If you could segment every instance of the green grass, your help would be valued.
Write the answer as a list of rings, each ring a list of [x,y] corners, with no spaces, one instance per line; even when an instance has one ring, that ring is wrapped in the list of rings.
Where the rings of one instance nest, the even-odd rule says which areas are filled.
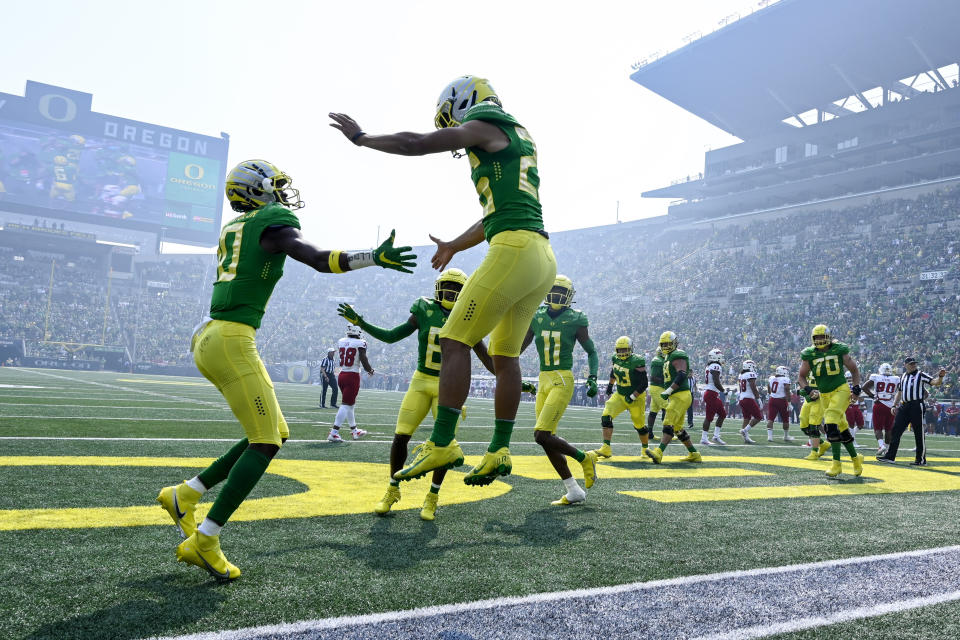
[[[705,468],[753,469],[774,475],[701,478],[654,478],[652,470],[691,468],[683,463],[615,462],[599,466],[601,478],[582,507],[559,509],[548,504],[562,494],[561,482],[513,475],[503,480],[513,488],[499,497],[462,504],[444,504],[460,477],[447,478],[435,523],[422,522],[413,508],[380,519],[371,513],[374,500],[357,501],[353,514],[229,523],[223,534],[224,551],[245,573],[235,584],[217,585],[203,571],[175,562],[176,531],[170,525],[0,531],[0,638],[125,638],[226,629],[534,593],[882,553],[955,544],[957,529],[943,525],[943,516],[960,510],[960,493],[954,491],[713,502],[660,503],[619,493],[640,490],[876,483],[870,478],[830,480],[817,470],[722,462],[728,456],[803,457],[800,434],[795,445],[704,448]],[[42,389],[0,387],[0,436],[41,437],[52,439],[0,439],[0,456],[218,457],[242,432],[215,389],[199,380],[123,374],[0,369],[0,385],[34,385]],[[153,506],[157,490],[196,473],[197,467],[0,466],[0,509]],[[357,408],[358,421],[371,432],[366,441],[333,445],[323,442],[335,411],[315,409],[320,388],[278,383],[276,391],[292,432],[278,459],[380,463],[383,473],[336,482],[326,490],[350,497],[371,488],[378,497],[386,483],[389,445],[401,393],[362,391]],[[468,419],[457,434],[468,456],[481,454],[492,433],[492,402],[470,399]],[[938,624],[958,626],[956,604],[885,616],[901,638],[920,623],[933,639]],[[599,445],[599,409],[570,408],[559,434],[584,449]],[[514,456],[541,456],[532,436],[533,404],[523,403],[512,445]],[[305,490],[299,481],[268,473],[250,498],[287,495]],[[616,422],[613,446],[615,455],[639,455],[637,436],[623,415]],[[784,638],[856,637],[863,623],[846,623]],[[958,456],[960,440],[932,437],[928,456]],[[740,442],[732,419],[723,433],[728,442]],[[935,482],[952,474],[912,469]],[[611,467],[634,471],[636,477],[612,478]],[[683,448],[677,443],[667,449],[667,458],[679,456]],[[423,492],[405,483],[405,496]],[[857,439],[875,447],[871,433]],[[414,438],[426,438],[428,424]]]

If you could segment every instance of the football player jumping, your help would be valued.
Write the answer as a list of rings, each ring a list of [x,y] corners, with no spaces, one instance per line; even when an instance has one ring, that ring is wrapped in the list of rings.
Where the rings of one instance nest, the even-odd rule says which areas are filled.
[[[389,330],[370,324],[349,304],[341,303],[337,312],[348,321],[360,327],[373,337],[389,344],[397,342],[416,332],[418,336],[418,361],[409,386],[402,400],[390,453],[390,481],[386,492],[373,511],[384,516],[401,497],[399,481],[392,476],[402,468],[407,458],[409,441],[429,411],[436,417],[441,359],[439,335],[467,279],[466,274],[461,269],[451,268],[442,272],[436,280],[434,298],[419,297],[410,308],[410,315],[404,323]],[[432,484],[425,498],[420,515],[423,520],[431,521],[435,519],[439,491],[447,470],[440,468],[433,471]],[[493,373],[493,363],[481,340],[473,349],[485,367]]]
[[[375,250],[353,252],[321,250],[303,238],[295,210],[304,206],[289,176],[267,161],[251,160],[239,163],[226,177],[226,195],[234,211],[241,213],[222,228],[217,256],[217,280],[214,284],[209,316],[194,331],[191,347],[198,370],[217,387],[242,425],[247,436],[195,477],[180,484],[162,489],[157,499],[171,517],[185,540],[176,548],[177,560],[199,566],[221,581],[239,578],[241,571],[227,560],[220,548],[219,532],[257,483],[290,433],[278,404],[272,383],[256,349],[255,336],[271,294],[282,273],[287,255],[324,273],[341,273],[373,265],[409,273],[416,263],[409,247],[393,247],[394,233]],[[203,493],[226,479],[226,483],[198,528],[193,513]]]
[[[443,366],[440,373],[438,411],[432,435],[411,464],[394,475],[396,479],[407,480],[419,477],[437,468],[451,468],[463,464],[463,452],[454,439],[457,420],[470,388],[470,349],[489,334],[489,351],[495,363],[496,376],[494,436],[481,461],[463,480],[469,485],[486,485],[512,470],[509,446],[521,394],[520,348],[534,313],[556,279],[556,260],[542,221],[536,146],[528,131],[504,110],[488,80],[469,75],[455,79],[443,90],[437,102],[435,124],[438,130],[427,134],[404,132],[387,135],[369,135],[346,114],[331,113],[332,125],[354,144],[387,153],[412,156],[465,149],[474,183],[484,216],[451,242],[432,238],[438,245],[431,264],[438,270],[445,268],[455,254],[488,240],[490,246],[483,261],[466,283],[440,335]]]
[[[632,423],[640,438],[643,450],[646,451],[649,441],[649,430],[645,423],[646,388],[649,387],[644,357],[632,353],[632,340],[627,336],[620,336],[615,343],[615,352],[611,359],[612,367],[606,389],[607,398],[601,418],[602,436],[603,443],[600,448],[592,452],[602,458],[612,457],[611,443],[614,418],[624,411],[629,411]]]
[[[841,444],[845,447],[851,457],[855,476],[862,475],[863,456],[857,452],[844,416],[851,395],[860,396],[860,375],[857,364],[850,354],[849,346],[832,338],[826,325],[820,324],[812,329],[812,345],[801,352],[801,362],[797,380],[801,388],[809,394],[815,389],[809,385],[808,374],[813,373],[823,410],[827,439],[831,445],[834,462],[825,475],[835,477],[841,473],[842,465],[840,460]],[[843,372],[845,368],[850,371],[852,386],[847,385]]]
[[[540,370],[535,408],[536,420],[534,431],[535,441],[540,445],[564,484],[567,493],[551,504],[567,505],[583,502],[587,496],[570,472],[566,458],[571,456],[583,466],[585,488],[590,489],[596,480],[596,452],[585,452],[574,447],[557,435],[558,424],[574,394],[573,351],[576,342],[580,343],[588,357],[589,374],[587,380],[587,396],[594,397],[597,393],[598,355],[588,332],[588,318],[582,311],[571,308],[575,292],[572,280],[559,274],[546,297],[546,304],[537,310],[521,347],[521,353],[534,340],[540,360]]]
[[[683,426],[686,411],[693,401],[688,378],[689,359],[686,353],[678,348],[679,343],[677,335],[671,331],[665,331],[660,335],[659,346],[664,356],[664,384],[668,385],[660,395],[663,399],[668,401],[661,440],[658,446],[644,449],[645,453],[658,465],[662,460],[663,452],[675,435],[686,448],[689,454],[682,459],[691,462],[702,462],[702,457],[692,443],[691,437]]]

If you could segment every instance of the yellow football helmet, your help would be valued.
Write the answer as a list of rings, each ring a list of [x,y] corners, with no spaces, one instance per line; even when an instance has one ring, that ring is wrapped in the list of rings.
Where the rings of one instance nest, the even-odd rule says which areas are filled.
[[[54,157],[54,163],[57,165],[65,165],[69,162],[68,161],[66,157],[62,155],[58,155]]]
[[[831,344],[832,340],[828,327],[824,324],[819,324],[814,327],[812,331],[812,341],[815,348],[822,350],[827,348]]]
[[[467,274],[461,270],[456,268],[450,268],[442,272],[435,282],[435,300],[444,308],[448,310],[452,309],[467,279]]]
[[[275,202],[297,210],[305,205],[299,198],[299,191],[292,187],[292,178],[278,169],[275,165],[263,160],[248,160],[240,163],[231,170],[226,179],[225,191],[231,207],[234,211],[241,212],[253,211]]]
[[[546,296],[546,302],[553,311],[560,311],[569,307],[573,301],[575,290],[572,282],[566,275],[557,275],[553,286]]]
[[[664,331],[659,338],[659,347],[664,355],[668,355],[678,348],[678,339],[676,334],[671,331]]]
[[[615,347],[616,357],[624,361],[632,355],[632,340],[627,336],[620,336],[615,343]]]
[[[500,101],[493,88],[486,79],[468,75],[457,78],[445,87],[438,98],[436,107],[435,124],[437,129],[460,126],[467,111],[476,104],[485,101],[490,101],[501,107]]]

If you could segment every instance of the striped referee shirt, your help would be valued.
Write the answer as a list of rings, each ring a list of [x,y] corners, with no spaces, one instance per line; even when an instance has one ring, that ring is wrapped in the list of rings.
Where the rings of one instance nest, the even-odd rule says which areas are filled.
[[[335,358],[326,357],[321,360],[320,364],[321,370],[327,373],[332,374],[334,371],[336,365]]]
[[[900,384],[901,400],[904,402],[919,401],[923,400],[924,390],[923,384],[929,384],[934,378],[918,369],[911,373],[907,371],[901,375]]]

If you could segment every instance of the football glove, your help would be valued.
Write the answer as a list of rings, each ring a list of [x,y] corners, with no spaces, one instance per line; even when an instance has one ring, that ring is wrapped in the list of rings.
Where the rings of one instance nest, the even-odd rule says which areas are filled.
[[[536,385],[530,382],[522,381],[521,386],[521,391],[526,393],[530,393],[536,396],[537,390]]]
[[[671,394],[670,392],[664,391],[659,394],[662,400],[668,400]]]
[[[851,391],[854,396],[858,396],[861,395],[862,389],[860,385],[853,385]]]
[[[611,396],[613,392],[613,387],[615,386],[611,383],[608,383],[606,387],[606,394],[607,396]]]
[[[591,398],[596,396],[598,392],[598,387],[595,375],[589,375],[586,382],[587,388],[586,395]]]
[[[413,273],[411,268],[416,266],[415,259],[416,255],[412,253],[411,246],[394,247],[395,230],[391,230],[390,236],[376,249],[373,252],[373,260],[378,266],[407,273]]]
[[[359,325],[362,320],[362,316],[354,310],[350,304],[346,303],[339,303],[337,310],[338,314],[352,324]]]

